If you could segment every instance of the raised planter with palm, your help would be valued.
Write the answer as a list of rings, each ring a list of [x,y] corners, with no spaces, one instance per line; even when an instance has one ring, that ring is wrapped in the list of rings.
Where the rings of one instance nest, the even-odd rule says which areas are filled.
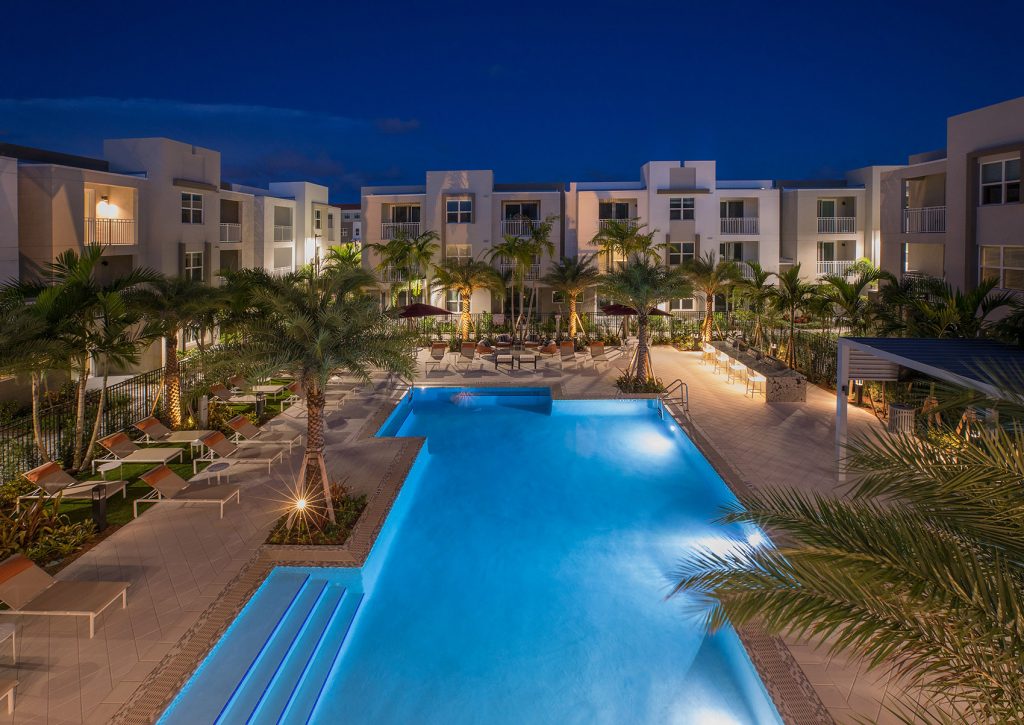
[[[764,328],[764,318],[771,300],[773,286],[770,280],[776,274],[762,268],[758,261],[745,261],[744,264],[750,269],[750,275],[737,281],[736,290],[752,315],[754,322],[750,343],[755,350],[762,350],[765,341]]]
[[[714,301],[716,296],[728,290],[740,280],[739,270],[733,261],[718,258],[710,251],[703,255],[687,261],[682,266],[682,270],[691,283],[694,291],[701,294],[705,301],[705,316],[700,329],[700,342],[709,343],[712,339],[714,327]]]
[[[461,315],[460,326],[462,341],[468,341],[471,321],[471,300],[473,293],[479,290],[488,290],[496,293],[503,289],[503,281],[500,275],[491,265],[479,260],[471,260],[467,262],[449,261],[435,268],[433,283],[434,288],[446,292],[454,292],[459,295]]]
[[[577,310],[579,296],[585,294],[587,289],[596,286],[600,279],[600,274],[593,262],[593,255],[581,255],[562,259],[541,279],[544,283],[555,291],[559,292],[566,298],[569,308],[569,336],[574,339],[576,335],[577,325],[579,318]]]

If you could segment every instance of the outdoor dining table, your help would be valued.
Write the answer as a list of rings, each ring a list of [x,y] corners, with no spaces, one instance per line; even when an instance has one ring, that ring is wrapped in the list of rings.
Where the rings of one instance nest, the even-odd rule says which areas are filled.
[[[495,368],[496,370],[502,365],[507,364],[511,372],[517,367],[521,369],[524,362],[531,364],[536,370],[538,354],[525,350],[504,350],[496,353],[494,357]]]

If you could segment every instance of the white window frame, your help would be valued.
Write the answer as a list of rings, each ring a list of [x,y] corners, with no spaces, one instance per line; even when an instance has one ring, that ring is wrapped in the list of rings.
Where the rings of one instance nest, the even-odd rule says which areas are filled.
[[[445,253],[445,261],[456,261],[460,263],[466,263],[472,259],[472,245],[468,243],[463,244],[446,244]]]
[[[1024,284],[1019,286],[1006,285],[1006,270],[1020,272],[1024,277],[1024,262],[1020,265],[1006,266],[1006,249],[1019,250],[1020,255],[1024,256],[1024,245],[979,245],[979,280],[991,277],[997,277],[999,288],[1011,290],[1024,290]],[[999,250],[999,261],[997,266],[985,265],[985,249]]]
[[[322,212],[318,209],[313,209],[313,225],[314,231],[322,231]]]
[[[182,224],[203,224],[204,202],[202,194],[191,192],[181,192],[180,196],[182,220]]]
[[[599,219],[603,221],[609,221],[626,222],[631,220],[631,206],[632,202],[628,200],[603,200],[598,202],[599,210]],[[610,206],[611,210],[604,212],[612,214],[610,216],[603,216],[601,213],[601,207],[606,205]],[[620,206],[625,206],[625,216],[618,216],[621,210]]]
[[[275,245],[272,250],[272,256],[271,260],[273,267],[272,266],[273,271],[279,271],[283,270],[292,271],[295,269],[295,250],[293,245]],[[290,264],[286,266],[277,267],[276,252],[286,250],[290,253]]]
[[[507,201],[503,203],[502,212],[502,219],[506,221],[512,221],[526,219],[536,222],[540,222],[540,202],[534,201]],[[528,205],[535,208],[535,216],[530,216],[523,213],[523,207]],[[511,210],[515,208],[519,209],[515,214]]]
[[[402,223],[419,224],[421,220],[421,204],[400,203],[390,205],[388,216],[390,223]],[[406,218],[405,220],[396,219],[398,209],[404,209]],[[412,215],[417,218],[411,219]]]
[[[186,279],[204,281],[203,274],[204,253],[200,251],[198,252],[185,252],[184,259],[184,266],[183,275]]]
[[[695,300],[691,297],[689,298],[679,298],[670,300],[669,305],[669,312],[684,311],[692,311],[696,309]]]
[[[979,161],[979,205],[990,206],[1020,203],[1021,165],[1021,160],[1020,156],[1006,158],[987,161]],[[984,178],[985,168],[999,166],[999,180],[986,182]],[[999,189],[999,201],[985,202],[985,193],[987,189]],[[1008,172],[1007,168],[1008,164],[1016,164],[1016,172]],[[1008,200],[1011,189],[1016,194],[1016,199]],[[1012,178],[1008,178],[1008,173],[1015,174]]]
[[[445,298],[445,309],[452,313],[461,313],[461,294],[456,290],[447,290]]]
[[[678,266],[694,259],[696,255],[696,243],[693,241],[685,241],[681,242],[669,242],[667,246],[667,264],[670,266]],[[678,256],[678,261],[674,262],[672,260],[674,256]]]
[[[671,197],[669,200],[669,217],[670,221],[694,220],[695,206],[695,201],[694,197]]]
[[[473,219],[473,198],[450,198],[446,200],[446,224],[465,224],[472,223]]]

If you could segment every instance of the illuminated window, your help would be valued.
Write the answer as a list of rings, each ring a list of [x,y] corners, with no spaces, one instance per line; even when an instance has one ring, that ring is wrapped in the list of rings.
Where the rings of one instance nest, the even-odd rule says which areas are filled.
[[[669,210],[670,220],[678,221],[679,220],[694,220],[694,198],[690,197],[682,197],[680,198],[670,198],[669,203]]]
[[[184,262],[184,277],[187,279],[201,281],[203,280],[203,252],[186,252]]]
[[[181,219],[182,223],[191,224],[203,224],[203,198],[201,194],[181,192]]]
[[[667,246],[668,255],[667,259],[669,266],[676,266],[693,259],[695,256],[695,242],[670,242]]]
[[[473,203],[471,199],[455,199],[446,201],[446,220],[448,224],[467,223],[472,223],[472,209]]]
[[[1015,158],[981,164],[981,205],[1016,203],[1020,202],[1020,158]]]
[[[470,244],[448,244],[446,247],[446,260],[462,263],[470,261],[472,257],[472,248]]]
[[[670,301],[669,307],[670,311],[691,311],[695,309],[693,298],[684,298],[682,299],[675,299]]]
[[[1024,246],[1005,246],[987,245],[980,248],[980,279],[995,278],[998,282],[998,286],[1004,289],[1024,290]]]
[[[446,309],[450,312],[456,313],[461,312],[461,294],[456,290],[449,290],[446,294],[446,301],[445,299]]]

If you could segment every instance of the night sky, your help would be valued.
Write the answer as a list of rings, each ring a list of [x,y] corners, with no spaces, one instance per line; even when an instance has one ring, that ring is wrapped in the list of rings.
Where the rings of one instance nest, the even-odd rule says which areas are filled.
[[[828,177],[868,163],[904,163],[908,154],[943,147],[946,116],[1024,94],[1021,53],[1024,6],[1019,2],[830,2],[502,3],[386,3],[220,2],[186,3],[54,2],[20,0],[3,4],[0,96],[0,141],[99,156],[104,137],[165,136],[221,150],[225,179],[262,185],[271,180],[309,179],[329,185],[333,201],[353,201],[364,184],[421,183],[426,169],[493,168],[499,181],[637,180],[641,163],[651,159],[717,159],[721,178]]]

